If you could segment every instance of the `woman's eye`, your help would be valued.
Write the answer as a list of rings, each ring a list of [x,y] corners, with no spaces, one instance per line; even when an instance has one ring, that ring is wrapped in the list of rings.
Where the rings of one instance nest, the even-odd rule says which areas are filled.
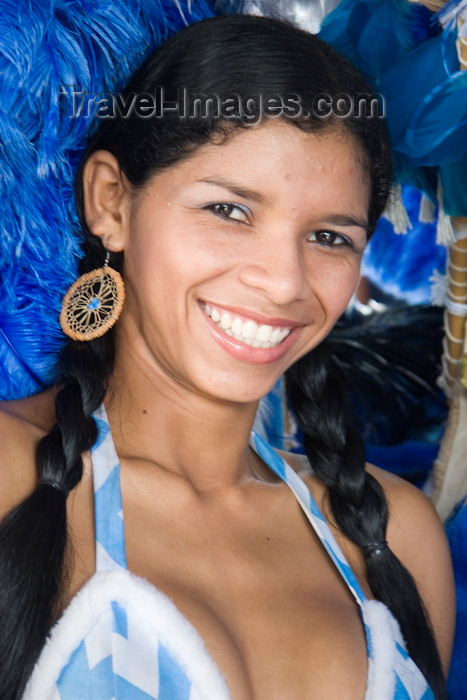
[[[309,234],[308,240],[312,242],[316,242],[323,246],[328,247],[334,247],[347,245],[352,246],[351,240],[341,234],[332,231],[323,230],[319,231],[316,231]]]
[[[246,211],[238,205],[227,203],[216,203],[208,207],[218,216],[222,218],[235,220],[243,222],[247,222],[248,219]]]

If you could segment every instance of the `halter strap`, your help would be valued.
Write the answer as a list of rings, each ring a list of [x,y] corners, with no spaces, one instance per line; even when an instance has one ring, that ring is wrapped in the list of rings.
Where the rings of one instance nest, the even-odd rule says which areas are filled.
[[[258,435],[252,431],[250,444],[261,458],[290,488],[293,492],[305,515],[349,588],[360,607],[366,598],[355,576],[314,499],[305,483],[289,464]]]

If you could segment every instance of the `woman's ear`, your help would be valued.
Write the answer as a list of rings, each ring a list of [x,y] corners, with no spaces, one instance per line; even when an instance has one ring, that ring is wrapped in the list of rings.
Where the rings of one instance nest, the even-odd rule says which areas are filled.
[[[107,250],[114,252],[122,251],[125,247],[129,230],[129,216],[130,194],[129,186],[114,155],[104,150],[94,151],[84,165],[82,178],[83,188],[84,215],[89,230],[95,235],[99,237]]]

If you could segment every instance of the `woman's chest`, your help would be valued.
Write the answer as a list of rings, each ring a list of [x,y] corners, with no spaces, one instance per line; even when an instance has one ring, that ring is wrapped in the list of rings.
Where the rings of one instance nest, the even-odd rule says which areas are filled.
[[[250,536],[248,528],[234,536],[230,527],[222,532],[220,527],[206,526],[198,537],[194,528],[173,527],[172,533],[162,536],[154,533],[155,542],[151,542],[151,535],[141,538],[141,528],[127,527],[127,556],[130,570],[148,580],[171,599],[200,635],[214,661],[224,675],[234,700],[336,700],[362,700],[365,693],[368,667],[366,642],[358,605],[321,543],[306,527],[295,529],[294,518],[288,518],[288,532],[278,516],[278,528],[253,528],[254,536]]]
[[[157,577],[158,589],[163,591],[198,632],[208,652],[224,676],[234,700],[336,700],[364,700],[368,670],[367,649],[361,620],[356,605],[331,591],[319,591],[291,582],[287,589],[263,582],[263,588],[238,585],[234,589],[228,581],[205,587],[183,581],[161,581],[161,577]]]
[[[359,608],[346,583],[288,491],[278,493],[270,501],[258,504],[259,509],[236,512],[224,506],[207,514],[161,502],[148,508],[143,507],[140,499],[124,499],[125,522],[123,547],[129,570],[150,583],[169,598],[202,639],[208,652],[224,676],[233,700],[362,700],[365,692],[368,668],[366,643]],[[87,506],[70,513],[75,550],[75,564],[68,599],[80,588],[93,571],[95,553],[92,541],[92,513],[88,493]]]

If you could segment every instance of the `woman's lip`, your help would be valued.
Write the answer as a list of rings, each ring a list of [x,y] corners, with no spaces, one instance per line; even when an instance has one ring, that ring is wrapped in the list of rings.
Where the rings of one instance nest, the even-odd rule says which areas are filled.
[[[280,359],[289,349],[295,342],[299,328],[296,327],[292,328],[288,336],[279,344],[270,348],[256,348],[247,344],[228,335],[219,328],[205,312],[200,303],[200,311],[207,324],[211,333],[219,345],[229,354],[236,359],[248,364],[259,365],[272,363]],[[215,307],[219,308],[227,310],[227,307]]]
[[[305,324],[290,319],[275,317],[272,318],[250,310],[232,306],[226,306],[203,300],[199,300],[201,307],[209,306],[209,307],[217,309],[220,313],[225,312],[242,319],[243,321],[252,320],[259,324],[274,326],[284,328],[288,328],[292,329]]]

